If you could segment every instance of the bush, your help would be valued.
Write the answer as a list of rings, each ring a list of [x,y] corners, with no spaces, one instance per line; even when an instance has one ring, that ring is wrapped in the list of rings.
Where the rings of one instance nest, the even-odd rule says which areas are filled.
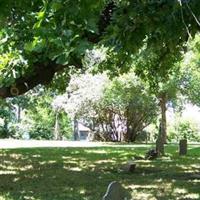
[[[39,139],[37,140],[44,139],[49,140],[54,138],[53,131],[52,129],[47,127],[43,127],[39,125],[40,126],[36,126],[29,131],[29,132],[30,139]]]
[[[191,142],[199,142],[200,140],[200,135],[196,126],[192,123],[188,121],[182,121],[176,126],[178,127],[171,127],[169,131],[168,141],[169,140],[171,142],[177,142],[182,139],[186,139]]]
[[[178,131],[179,139],[188,139],[190,141],[199,141],[200,139],[199,134],[198,136],[198,131],[194,129],[196,128],[191,126],[193,125],[192,124],[188,122],[184,122],[180,123],[180,124],[178,128]]]
[[[0,127],[0,138],[7,138],[9,134],[8,131],[5,127],[1,126]]]

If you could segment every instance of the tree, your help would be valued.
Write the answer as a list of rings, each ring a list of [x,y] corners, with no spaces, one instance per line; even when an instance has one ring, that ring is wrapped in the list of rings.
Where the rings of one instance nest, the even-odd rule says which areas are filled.
[[[187,48],[187,52],[181,55],[182,59],[182,61],[176,60],[177,56],[175,56],[175,59],[172,59],[172,63],[174,65],[173,70],[168,76],[165,83],[161,82],[157,85],[161,86],[156,90],[158,98],[160,98],[160,103],[162,112],[162,119],[163,123],[161,123],[161,127],[160,127],[163,137],[164,143],[166,140],[166,107],[166,103],[168,102],[172,102],[176,104],[178,99],[183,98],[188,101],[188,100],[194,104],[198,105],[199,84],[200,79],[198,66],[199,56],[198,41],[199,43],[199,35],[196,35],[195,38],[190,40]],[[174,55],[170,55],[171,59]]]
[[[180,79],[182,84],[181,87],[181,91],[185,98],[190,102],[195,105],[200,106],[200,89],[199,91],[200,85],[200,70],[199,66],[200,56],[200,47],[199,49],[200,41],[200,36],[199,34],[194,38],[195,39],[190,41],[187,53],[185,54],[183,62],[182,61],[181,75]]]
[[[83,120],[86,124],[88,126],[93,130],[95,130],[96,124],[95,118],[101,110],[100,102],[102,101],[103,93],[104,90],[106,85],[109,81],[108,77],[104,74],[97,74],[93,76],[92,74],[88,73],[84,74],[76,74],[72,75],[71,79],[67,88],[66,93],[62,95],[55,98],[52,105],[53,106],[55,110],[60,110],[64,109],[66,113],[70,116],[73,121],[74,119],[74,124],[77,124],[77,120]],[[76,128],[75,126],[75,130],[74,134],[76,134]],[[76,138],[76,135],[74,135],[74,138]]]
[[[0,91],[1,97],[8,97],[22,94],[39,84],[48,84],[52,79],[55,73],[66,68],[65,72],[69,70],[70,66],[74,66],[78,69],[82,68],[81,60],[86,49],[90,49],[93,43],[97,43],[109,23],[112,12],[114,6],[112,2],[107,4],[103,3],[105,1],[93,2],[89,0],[83,3],[79,1],[42,1],[31,1],[28,3],[25,1],[16,2],[12,1],[4,2],[4,8],[7,9],[4,13],[8,13],[10,14],[3,19],[8,22],[9,26],[1,29],[1,41],[3,44],[1,51],[2,56],[1,57],[2,62],[1,78],[0,82],[2,87]]]
[[[154,96],[149,94],[148,88],[134,73],[130,73],[119,77],[111,81],[108,78],[105,74],[94,75],[89,74],[74,76],[71,80],[67,89],[67,93],[55,99],[54,106],[61,108],[61,107],[74,118],[82,121],[88,126],[97,134],[105,140],[122,141],[120,140],[134,141],[144,128],[155,120],[157,113],[157,104]]]
[[[24,120],[21,122],[24,123],[30,124],[27,130],[30,136],[30,138],[39,139],[60,139],[65,138],[70,139],[72,135],[71,124],[71,123],[67,115],[60,111],[54,110],[52,109],[51,104],[53,99],[55,95],[51,90],[46,90],[43,88],[39,87],[37,91],[31,94],[30,106],[26,108]]]
[[[188,1],[178,0],[180,1],[133,1],[129,0],[119,1],[108,1],[104,0],[96,2],[91,0],[81,1],[75,0],[29,1],[21,0],[17,1],[11,0],[1,0],[1,27],[0,31],[1,47],[0,96],[3,98],[16,96],[24,93],[39,84],[47,84],[51,82],[54,77],[58,78],[66,77],[72,64],[77,69],[84,69],[82,62],[86,50],[91,49],[95,46],[103,45],[108,47],[108,53],[107,66],[103,65],[102,69],[109,68],[113,66],[117,66],[116,73],[127,71],[132,61],[133,55],[141,49],[145,42],[148,47],[154,45],[158,55],[160,50],[164,45],[171,54],[176,54],[181,51],[189,37],[193,37],[199,28],[199,22],[198,20],[200,12],[198,0]],[[152,67],[150,71],[154,71],[158,70],[162,72],[163,68],[158,65],[156,68]],[[166,76],[168,72],[174,66],[169,66],[162,75]]]
[[[5,100],[1,100],[0,109],[0,117],[1,121],[0,130],[0,137],[4,137],[6,138],[10,137],[15,138],[27,138],[42,139],[40,138],[47,139],[54,139],[54,127],[56,119],[60,127],[59,139],[65,138],[70,139],[72,131],[69,119],[67,115],[62,112],[55,112],[51,107],[51,103],[55,93],[49,90],[45,89],[41,87],[38,87],[33,90],[28,92],[26,95],[22,95],[17,97],[11,98]],[[19,119],[19,107],[21,115]]]
[[[149,86],[138,77],[132,72],[131,72],[114,79],[108,87],[106,88],[105,93],[104,100],[107,106],[125,122],[125,139],[130,142],[136,141],[136,139],[142,132],[147,126],[154,122],[156,118],[158,113],[156,97],[150,93]]]
[[[143,48],[135,57],[135,64],[134,62],[136,72],[140,77],[150,85],[152,94],[155,94],[159,102],[160,111],[161,115],[160,125],[161,135],[165,144],[167,139],[166,135],[166,118],[167,102],[175,98],[179,82],[177,82],[177,78],[179,73],[179,67],[178,62],[182,59],[182,55],[178,52],[172,54],[167,44],[163,44],[160,48],[159,53],[154,44],[149,47],[146,44]]]
[[[6,138],[11,136],[9,129],[9,122],[14,122],[16,119],[13,105],[7,100],[8,101],[4,100],[0,100],[0,117],[1,121],[0,130],[0,138]]]

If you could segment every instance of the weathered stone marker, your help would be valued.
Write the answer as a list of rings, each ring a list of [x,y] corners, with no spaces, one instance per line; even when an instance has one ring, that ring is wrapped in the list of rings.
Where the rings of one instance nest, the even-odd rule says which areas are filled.
[[[158,153],[156,149],[150,149],[150,150],[146,152],[145,159],[152,160],[156,159],[158,157]]]
[[[135,171],[136,167],[136,163],[132,162],[130,162],[126,164],[122,167],[122,170],[129,173],[133,173]]]
[[[118,182],[114,181],[115,182],[111,182],[108,187],[106,193],[103,198],[102,200],[128,200],[128,199],[130,196],[127,192]]]
[[[193,174],[192,173],[191,178],[196,179],[200,179],[200,174]]]
[[[181,141],[180,139],[179,146],[179,155],[186,155],[187,153],[187,139],[182,139]]]

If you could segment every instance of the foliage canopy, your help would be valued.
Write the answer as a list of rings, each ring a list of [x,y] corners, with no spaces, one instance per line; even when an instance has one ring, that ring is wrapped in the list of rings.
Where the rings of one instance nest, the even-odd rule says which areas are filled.
[[[66,77],[71,65],[78,69],[83,69],[83,60],[86,50],[90,50],[96,47],[104,46],[108,47],[106,63],[99,70],[110,69],[119,73],[127,71],[135,55],[139,52],[147,56],[147,61],[156,63],[154,65],[141,65],[136,69],[137,73],[151,78],[157,70],[158,76],[165,77],[170,71],[173,66],[170,63],[179,58],[189,38],[194,36],[199,29],[199,24],[200,6],[198,0],[156,1],[143,0],[145,1],[117,0],[110,1],[104,0],[96,1],[88,0],[84,1],[74,0],[58,0],[46,1],[34,0],[29,1],[23,0],[16,1],[12,0],[2,0],[0,7],[0,41],[1,45],[0,50],[0,96],[4,98],[11,96],[15,96],[24,93],[39,84],[48,84],[56,76],[65,69],[64,75]],[[161,60],[164,64],[160,65]]]

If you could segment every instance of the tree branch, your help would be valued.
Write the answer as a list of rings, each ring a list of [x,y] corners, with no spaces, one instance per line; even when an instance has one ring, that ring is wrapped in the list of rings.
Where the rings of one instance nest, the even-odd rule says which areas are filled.
[[[33,67],[34,71],[29,76],[23,77],[16,79],[14,84],[9,86],[0,88],[0,97],[3,98],[12,97],[17,96],[23,94],[32,89],[36,86],[40,84],[45,85],[49,83],[50,83],[53,78],[53,77],[56,72],[61,70],[67,66],[57,65],[59,64],[50,63],[47,65],[42,64],[40,63],[36,63]]]
[[[60,65],[51,62],[46,65],[42,63],[37,63],[33,65],[33,71],[30,75],[26,75],[15,80],[15,82],[13,85],[7,86],[0,88],[0,98],[4,98],[17,96],[23,94],[32,89],[36,86],[40,84],[45,85],[51,82],[56,72],[57,72],[71,65]],[[91,34],[87,33],[83,34],[83,37],[87,39],[89,41],[94,43],[98,43],[111,21],[112,15],[114,11],[115,5],[113,1],[109,2],[111,3],[108,3],[100,15],[98,24],[99,32],[98,34]],[[74,59],[73,63],[70,64],[73,65],[78,69],[82,68],[82,63],[78,61],[81,59]]]

